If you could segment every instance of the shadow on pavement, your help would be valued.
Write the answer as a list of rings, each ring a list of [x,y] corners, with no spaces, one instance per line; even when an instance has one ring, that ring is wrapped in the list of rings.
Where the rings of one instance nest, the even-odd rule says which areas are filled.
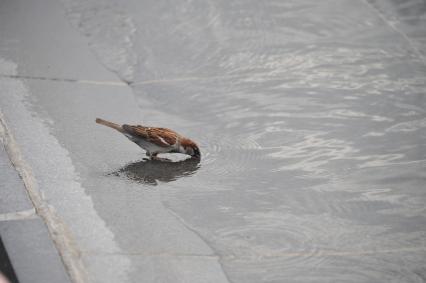
[[[158,185],[158,182],[171,182],[183,177],[192,176],[199,168],[200,159],[191,158],[182,161],[174,162],[151,160],[144,160],[131,163],[107,175],[123,177],[136,182],[151,185]]]

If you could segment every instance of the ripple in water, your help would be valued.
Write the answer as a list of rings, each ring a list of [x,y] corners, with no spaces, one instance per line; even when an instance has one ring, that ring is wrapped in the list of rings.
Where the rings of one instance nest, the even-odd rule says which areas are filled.
[[[202,161],[203,165],[207,167],[210,173],[219,178],[243,172],[247,169],[247,164],[250,164],[263,157],[259,151],[260,147],[255,141],[237,136],[233,137],[216,136],[216,137],[205,136],[200,137],[200,145],[203,150],[204,154]]]
[[[175,129],[183,129],[201,145],[202,161],[196,167],[160,168],[155,164],[134,163],[116,171],[118,175],[141,183],[161,185],[165,205],[215,250],[232,282],[424,282],[426,246],[424,201],[425,159],[425,67],[422,55],[424,11],[415,0],[403,2],[375,0],[363,1],[237,1],[181,2],[176,5],[160,1],[123,3],[120,7],[105,5],[107,12],[97,12],[83,4],[76,12],[87,15],[77,19],[104,63],[123,77],[134,79],[133,90],[144,119]],[[123,19],[124,27],[118,28],[117,18],[113,18],[104,37],[100,15],[110,14]],[[111,56],[123,56],[124,60],[110,60],[99,42],[114,46]],[[128,73],[120,62],[130,62],[131,69]],[[119,38],[116,44],[110,38]]]

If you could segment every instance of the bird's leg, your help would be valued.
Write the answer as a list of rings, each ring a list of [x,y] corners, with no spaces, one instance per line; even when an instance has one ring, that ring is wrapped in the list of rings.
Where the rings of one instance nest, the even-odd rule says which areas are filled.
[[[143,158],[143,160],[148,160],[152,159],[152,156],[150,152],[146,151],[146,156],[149,158]]]
[[[150,156],[151,160],[154,160],[161,161],[161,158],[157,156],[159,154],[157,153],[152,153]]]

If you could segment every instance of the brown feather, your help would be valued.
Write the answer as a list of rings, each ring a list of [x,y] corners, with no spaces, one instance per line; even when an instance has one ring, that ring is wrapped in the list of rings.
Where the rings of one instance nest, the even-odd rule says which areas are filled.
[[[112,128],[123,133],[124,132],[123,128],[119,125],[102,119],[98,118],[96,118],[96,123]]]
[[[175,132],[169,129],[164,128],[160,128],[146,127],[139,125],[135,126],[124,124],[123,127],[124,131],[136,137],[144,139],[147,141],[157,145],[161,147],[168,147],[175,144],[180,136]]]

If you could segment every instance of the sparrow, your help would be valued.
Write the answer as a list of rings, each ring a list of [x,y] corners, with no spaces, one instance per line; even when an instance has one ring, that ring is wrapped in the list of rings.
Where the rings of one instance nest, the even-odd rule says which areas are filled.
[[[153,160],[166,161],[170,161],[170,160],[156,156],[160,153],[181,153],[189,155],[193,158],[200,158],[200,152],[197,144],[190,139],[183,136],[170,129],[155,127],[150,127],[139,125],[129,125],[125,124],[121,125],[98,118],[96,118],[96,123],[115,129],[124,135],[130,140],[145,150],[148,157]]]

